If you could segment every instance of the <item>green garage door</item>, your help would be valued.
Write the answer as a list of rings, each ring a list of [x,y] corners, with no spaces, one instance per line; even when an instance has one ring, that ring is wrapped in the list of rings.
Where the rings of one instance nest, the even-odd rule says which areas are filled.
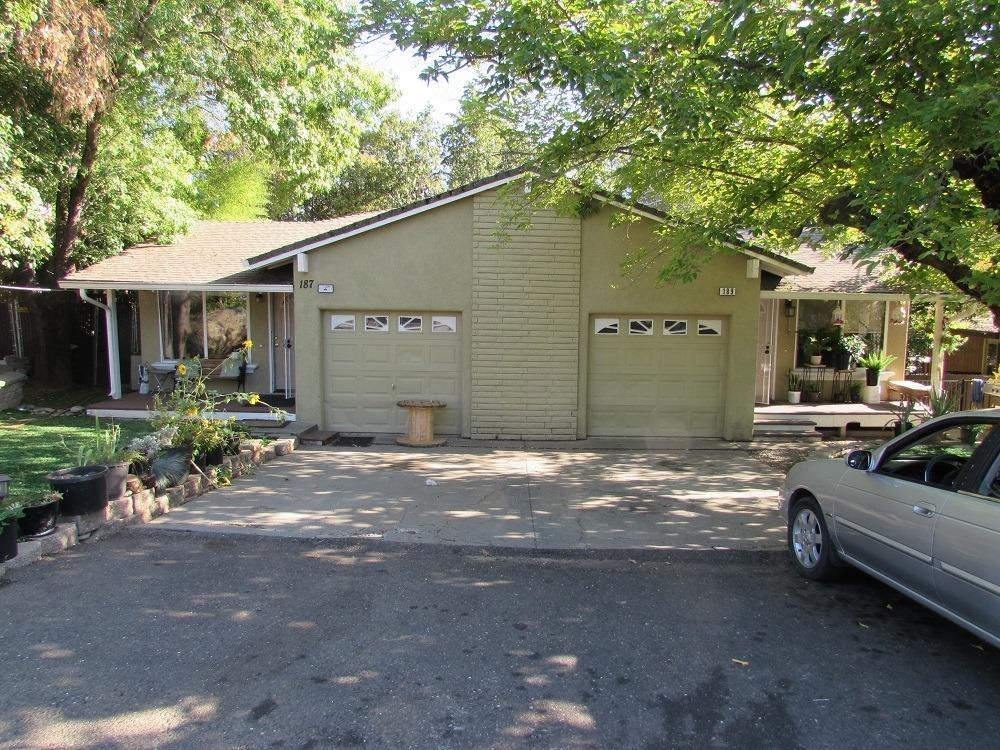
[[[592,318],[590,324],[587,434],[594,436],[689,436],[716,437],[722,434],[727,336],[727,321],[723,318],[672,316],[624,316],[603,315]]]
[[[324,312],[324,405],[327,426],[331,429],[349,432],[403,433],[406,427],[407,412],[395,404],[401,399],[433,399],[446,402],[447,408],[435,410],[436,432],[443,434],[461,434],[461,367],[459,316],[453,313],[407,313],[357,312]]]

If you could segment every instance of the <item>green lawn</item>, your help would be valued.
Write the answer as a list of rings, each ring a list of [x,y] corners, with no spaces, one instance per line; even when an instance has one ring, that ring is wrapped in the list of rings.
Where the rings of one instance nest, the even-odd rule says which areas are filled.
[[[12,479],[10,493],[42,491],[49,488],[44,476],[52,470],[73,465],[77,446],[83,441],[88,441],[94,428],[94,418],[83,416],[66,416],[50,417],[20,416],[15,412],[1,412],[0,417],[0,474],[10,475]],[[124,440],[150,432],[149,424],[144,420],[119,420]],[[102,426],[111,421],[102,419]]]

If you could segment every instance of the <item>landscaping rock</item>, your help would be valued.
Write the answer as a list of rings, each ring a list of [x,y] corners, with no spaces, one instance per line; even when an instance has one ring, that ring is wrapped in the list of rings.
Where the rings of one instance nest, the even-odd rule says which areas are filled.
[[[26,376],[22,373],[18,372],[0,373],[0,410],[15,409],[22,403],[24,383]]]
[[[126,481],[126,485],[127,491],[132,492],[133,494],[141,492],[144,490],[143,484],[139,478],[133,474],[129,474]]]
[[[78,537],[76,524],[71,523],[61,523],[56,526],[55,531],[51,534],[38,540],[41,550],[41,555],[52,555],[74,546],[78,543]]]
[[[282,439],[274,442],[273,445],[276,456],[283,456],[292,452],[293,444],[288,440]]]
[[[106,509],[91,514],[76,516],[61,516],[60,521],[75,525],[78,539],[90,534],[99,528],[106,520]]]
[[[164,500],[165,499],[167,503],[167,509],[163,512],[169,512],[169,509],[181,506],[185,503],[185,488],[182,486],[167,488]]]
[[[69,413],[74,415],[83,413],[86,407],[79,405],[75,405],[69,408]]]
[[[183,485],[183,496],[186,498],[194,497],[200,494],[202,482],[201,476],[197,475],[188,478]]]
[[[127,519],[132,516],[134,512],[134,507],[132,495],[127,495],[121,499],[110,502],[106,510],[106,521]]]
[[[143,522],[147,522],[153,519],[153,510],[155,506],[155,496],[153,490],[148,489],[132,494],[133,510],[133,515]]]
[[[171,507],[168,499],[166,495],[155,496],[151,510],[152,518],[155,518],[161,515],[168,513]]]
[[[276,457],[276,450],[275,445],[271,444],[263,448],[263,457],[265,462],[272,460]]]

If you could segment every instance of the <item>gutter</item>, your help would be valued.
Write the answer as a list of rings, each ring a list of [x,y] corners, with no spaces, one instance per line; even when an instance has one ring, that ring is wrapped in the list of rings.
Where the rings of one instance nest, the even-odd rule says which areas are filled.
[[[116,400],[122,399],[122,389],[119,359],[119,342],[116,303],[113,290],[106,290],[108,303],[105,304],[89,296],[86,289],[79,289],[78,293],[81,300],[103,310],[105,314],[107,327],[107,343],[110,389],[109,397]]]

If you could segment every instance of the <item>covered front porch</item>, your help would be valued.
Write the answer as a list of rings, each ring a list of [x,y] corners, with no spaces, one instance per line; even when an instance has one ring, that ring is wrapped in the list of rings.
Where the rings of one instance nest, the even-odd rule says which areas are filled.
[[[884,401],[875,404],[853,403],[816,403],[798,404],[776,403],[768,405],[759,405],[754,408],[754,438],[810,436],[818,437],[817,430],[834,430],[842,437],[851,429],[892,429],[892,422],[896,421],[904,406],[900,401]],[[918,403],[914,405],[912,413],[919,418],[927,416],[926,406]]]

